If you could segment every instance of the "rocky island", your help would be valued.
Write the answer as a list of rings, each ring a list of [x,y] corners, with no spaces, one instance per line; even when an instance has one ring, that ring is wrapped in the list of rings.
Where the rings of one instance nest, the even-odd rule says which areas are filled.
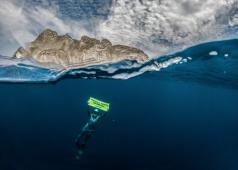
[[[143,63],[149,60],[149,58],[142,50],[135,48],[122,45],[113,45],[109,40],[105,39],[99,40],[85,36],[81,36],[81,40],[74,39],[67,34],[62,36],[57,34],[57,32],[47,29],[40,34],[34,41],[28,44],[25,48],[21,47],[15,52],[14,57],[17,58],[25,58],[29,57],[34,59],[41,64],[45,66],[52,64],[56,64],[61,66],[66,69],[87,67],[93,65],[114,63],[119,62],[125,60],[134,60],[140,63]]]

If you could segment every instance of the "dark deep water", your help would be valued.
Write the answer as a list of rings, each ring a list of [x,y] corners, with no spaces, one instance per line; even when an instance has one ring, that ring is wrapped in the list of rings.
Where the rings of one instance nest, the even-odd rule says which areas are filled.
[[[238,47],[238,39],[206,43],[186,49],[173,55],[154,60],[137,68],[120,68],[113,73],[93,68],[81,69],[87,73],[80,74],[73,79],[74,75],[69,78],[63,78],[50,70],[15,64],[5,65],[0,55],[0,81],[19,80],[25,82],[46,82],[59,79],[55,84],[32,84],[0,83],[0,170],[134,170],[238,170]],[[56,0],[49,0],[50,5],[58,5],[61,19],[87,20],[84,25],[90,32],[94,32],[97,19],[104,20],[109,16],[112,0],[72,0],[68,1]],[[111,109],[107,116],[100,122],[84,156],[80,161],[75,159],[76,149],[74,140],[87,120],[87,100],[91,96],[111,103]],[[169,58],[173,58],[179,56],[188,61],[181,64],[174,64],[155,73],[157,64],[164,64]],[[23,11],[28,11],[33,6],[46,8],[44,0],[26,0]],[[113,76],[123,73],[130,75],[134,73],[143,73],[143,69],[146,73],[128,80],[114,80]],[[218,51],[218,56],[209,55],[209,51]],[[2,46],[7,45],[9,40],[0,41]],[[94,78],[90,80],[79,79],[83,77]],[[89,74],[88,72],[96,70],[97,74]]]
[[[98,80],[66,79],[55,84],[0,84],[0,101],[1,105],[0,124],[0,170],[50,170],[54,169],[61,170],[72,170],[123,169],[142,170],[169,169],[178,170],[182,169],[201,170],[238,170],[238,111],[238,93],[237,89],[213,86],[205,84],[167,79],[151,79],[154,73],[148,73],[147,75],[127,80]],[[82,159],[78,161],[74,158],[76,150],[74,140],[87,119],[87,107],[86,102],[89,96],[93,96],[111,103],[111,109],[109,113],[100,123],[95,134],[89,144],[88,150]]]
[[[201,170],[238,170],[238,164],[238,64],[238,52],[237,47],[238,39],[207,43],[192,47],[173,55],[159,58],[136,68],[120,67],[114,72],[108,72],[96,67],[83,69],[70,72],[66,77],[57,76],[58,74],[48,70],[21,64],[14,64],[4,65],[8,61],[1,57],[0,68],[0,75],[1,81],[11,80],[36,81],[47,80],[55,76],[59,79],[54,84],[46,83],[40,84],[0,83],[0,170],[117,170]],[[107,116],[100,122],[83,158],[79,161],[75,159],[76,151],[74,140],[88,119],[87,110],[87,100],[91,96],[111,103],[111,109]],[[186,61],[165,67],[159,71],[157,69],[179,56]],[[133,75],[138,72],[142,75],[126,80],[115,80],[113,76],[122,76]],[[216,51],[218,55],[208,55],[212,51]],[[85,76],[92,79],[80,79]],[[107,79],[96,79],[103,76]],[[96,74],[91,73],[96,70]]]

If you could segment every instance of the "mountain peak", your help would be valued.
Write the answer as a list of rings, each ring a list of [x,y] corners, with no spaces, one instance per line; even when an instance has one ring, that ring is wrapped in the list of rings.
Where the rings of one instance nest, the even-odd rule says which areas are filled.
[[[62,36],[58,35],[54,30],[47,29],[38,35],[39,36],[25,48],[20,48],[15,52],[15,57],[19,58],[23,58],[30,57],[34,59],[40,63],[45,65],[50,64],[57,64],[62,66],[65,68],[77,67],[78,68],[86,67],[90,65],[106,64],[119,62],[123,60],[134,60],[140,63],[142,63],[149,60],[149,57],[141,50],[136,48],[120,45],[113,45],[109,40],[105,39],[99,40],[86,36],[82,36],[80,40],[76,40],[71,37],[67,34]]]

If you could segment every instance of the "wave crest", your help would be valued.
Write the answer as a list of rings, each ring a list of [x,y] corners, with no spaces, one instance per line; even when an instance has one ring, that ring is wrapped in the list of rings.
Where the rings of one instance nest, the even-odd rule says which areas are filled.
[[[110,79],[127,79],[144,74],[146,72],[152,72],[153,77],[160,78],[173,78],[186,81],[191,81],[200,82],[208,84],[224,85],[229,86],[234,88],[238,88],[238,51],[236,47],[238,43],[238,39],[215,42],[201,44],[187,49],[183,51],[167,56],[159,57],[143,64],[138,63],[135,61],[130,61],[126,60],[115,64],[110,64],[91,66],[80,69],[73,69],[65,70],[53,65],[49,68],[40,67],[39,64],[32,60],[18,60],[5,57],[0,57],[0,82],[41,83],[56,82],[63,78],[80,78],[95,79],[99,78]],[[217,55],[212,55],[215,51]],[[142,76],[150,75],[148,73]]]

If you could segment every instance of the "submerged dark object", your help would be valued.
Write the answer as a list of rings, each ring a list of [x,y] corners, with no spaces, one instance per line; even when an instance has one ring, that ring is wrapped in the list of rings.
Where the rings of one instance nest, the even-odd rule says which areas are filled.
[[[90,98],[88,101],[89,110],[88,112],[89,116],[89,120],[88,121],[82,129],[81,133],[78,135],[75,141],[78,151],[76,158],[79,159],[83,154],[87,144],[89,140],[93,134],[96,128],[97,123],[104,117],[109,110],[109,103],[106,103],[91,97]]]

